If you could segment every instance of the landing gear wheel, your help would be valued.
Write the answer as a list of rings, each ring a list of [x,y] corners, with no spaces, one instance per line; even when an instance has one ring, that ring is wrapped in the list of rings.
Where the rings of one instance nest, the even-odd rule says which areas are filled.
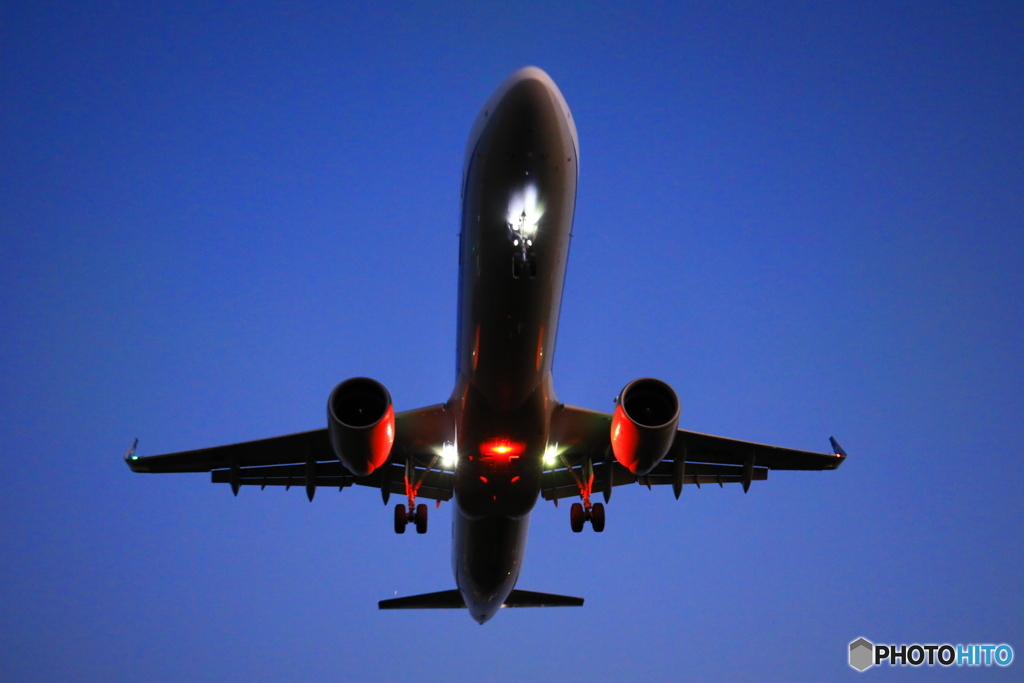
[[[419,504],[416,509],[415,518],[415,523],[417,534],[424,534],[427,532],[428,522],[428,508],[426,504]]]
[[[605,527],[605,516],[604,505],[601,503],[595,503],[592,508],[591,513],[591,524],[594,531],[599,533],[603,531]]]
[[[394,517],[394,529],[397,534],[404,534],[408,520],[405,505],[401,504],[397,504],[395,508]]]
[[[573,503],[570,510],[570,518],[572,531],[576,533],[581,532],[585,524],[586,518],[583,506],[581,503]]]

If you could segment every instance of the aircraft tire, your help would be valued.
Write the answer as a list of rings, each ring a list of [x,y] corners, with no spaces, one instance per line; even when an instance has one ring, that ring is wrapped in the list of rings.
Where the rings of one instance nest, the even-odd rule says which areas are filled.
[[[583,507],[581,503],[573,503],[570,510],[570,518],[572,531],[578,533],[582,531],[585,523],[585,515]]]
[[[599,533],[604,530],[604,503],[595,503],[594,506],[590,510],[590,525]]]
[[[406,509],[404,504],[397,504],[395,508],[394,519],[394,529],[396,534],[402,534],[405,532],[407,521]]]
[[[422,503],[417,506],[415,516],[415,523],[417,534],[424,534],[427,532],[428,524],[428,506]]]
[[[598,502],[593,505],[591,513],[591,524],[594,531],[599,533],[603,531],[605,527],[605,512],[603,503]]]

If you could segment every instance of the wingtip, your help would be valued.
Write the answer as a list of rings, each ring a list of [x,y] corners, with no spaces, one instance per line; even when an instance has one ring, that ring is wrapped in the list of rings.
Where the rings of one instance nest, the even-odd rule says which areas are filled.
[[[834,437],[830,437],[829,439],[835,455],[844,459],[847,457],[847,454]]]
[[[135,438],[132,443],[123,456],[124,460],[133,471],[141,471],[137,468],[136,464],[140,457],[136,455],[136,450],[138,442],[138,438]]]

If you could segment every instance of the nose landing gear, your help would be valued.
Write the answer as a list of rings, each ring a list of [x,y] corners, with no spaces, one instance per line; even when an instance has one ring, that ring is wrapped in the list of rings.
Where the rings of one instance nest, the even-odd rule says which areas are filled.
[[[506,223],[509,233],[509,237],[516,251],[513,255],[513,278],[518,279],[524,276],[535,278],[537,274],[537,263],[533,248],[537,230],[536,221],[540,215],[535,215],[531,207],[529,216],[525,206],[520,214]]]
[[[532,253],[515,253],[513,256],[513,278],[519,279],[525,275],[530,278],[535,278],[537,274],[537,263],[536,256]]]

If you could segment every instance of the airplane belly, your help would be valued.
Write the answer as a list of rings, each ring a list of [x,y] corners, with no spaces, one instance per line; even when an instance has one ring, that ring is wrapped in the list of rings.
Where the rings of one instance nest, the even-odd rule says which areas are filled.
[[[465,516],[474,519],[495,515],[516,520],[529,514],[537,501],[541,486],[542,462],[550,421],[549,408],[551,404],[545,384],[539,385],[515,411],[495,411],[476,386],[467,383],[459,414],[459,462],[455,472],[454,489],[456,504]]]
[[[576,184],[576,150],[569,127],[552,93],[540,81],[526,80],[513,87],[489,116],[490,120],[477,141],[469,161],[463,199],[458,350],[460,371],[496,411],[511,411],[519,407],[550,372],[575,202]]]
[[[551,370],[575,204],[578,171],[576,135],[563,98],[547,77],[539,79],[527,76],[518,81],[515,75],[498,99],[487,104],[470,138],[464,174],[460,256],[456,384],[449,403],[456,420],[458,463],[455,470],[453,524],[453,568],[459,590],[474,619],[482,623],[493,616],[513,591],[525,553],[529,515],[539,497],[544,456],[552,411],[558,402],[554,394]]]
[[[514,589],[521,569],[527,540],[529,521],[528,517],[515,520],[499,517],[467,518],[456,509],[453,513],[453,570],[459,590],[472,617],[481,624],[493,617]]]

